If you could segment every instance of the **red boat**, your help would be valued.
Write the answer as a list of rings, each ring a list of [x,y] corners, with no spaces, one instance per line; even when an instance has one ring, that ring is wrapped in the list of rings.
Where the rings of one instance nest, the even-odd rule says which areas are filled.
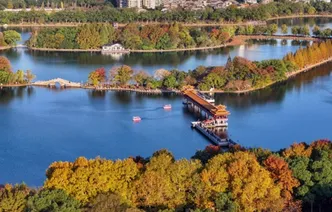
[[[172,107],[170,104],[166,104],[168,105],[164,105],[163,107],[165,110],[169,110],[173,108]]]
[[[134,116],[133,119],[134,122],[140,122],[141,120],[142,119],[138,116]]]

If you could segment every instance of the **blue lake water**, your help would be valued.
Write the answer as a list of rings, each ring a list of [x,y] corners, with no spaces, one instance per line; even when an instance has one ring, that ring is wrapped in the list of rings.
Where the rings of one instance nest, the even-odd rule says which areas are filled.
[[[52,161],[73,160],[79,156],[91,158],[98,156],[115,159],[139,155],[147,157],[157,150],[165,148],[173,152],[176,158],[190,158],[197,150],[202,149],[210,143],[205,138],[190,127],[190,122],[198,119],[183,108],[181,97],[176,95],[146,95],[131,93],[105,92],[75,89],[51,89],[50,88],[0,88],[0,173],[0,183],[15,183],[23,181],[32,186],[41,186],[45,178],[45,171]],[[331,72],[332,64],[327,64],[288,81],[264,90],[245,95],[215,95],[216,101],[227,106],[231,113],[228,132],[231,138],[244,146],[269,148],[275,150],[286,147],[295,141],[310,141],[321,138],[332,138],[332,132],[330,124],[332,117],[332,77]],[[41,79],[48,79],[59,77],[75,81],[85,81],[89,72],[95,68],[104,66],[108,69],[115,65],[126,64],[138,69],[143,69],[151,73],[158,68],[188,70],[200,66],[223,65],[230,54],[233,58],[236,54],[252,60],[280,58],[288,52],[297,50],[300,46],[295,42],[270,41],[270,42],[256,42],[246,45],[203,52],[187,52],[156,54],[134,54],[126,55],[117,60],[109,56],[87,53],[59,53],[33,52],[26,50],[8,50],[0,53],[10,59],[14,69],[31,69]],[[132,123],[132,117],[136,115],[140,116],[144,119],[139,124]],[[165,104],[172,104],[172,111],[164,111],[161,107]]]

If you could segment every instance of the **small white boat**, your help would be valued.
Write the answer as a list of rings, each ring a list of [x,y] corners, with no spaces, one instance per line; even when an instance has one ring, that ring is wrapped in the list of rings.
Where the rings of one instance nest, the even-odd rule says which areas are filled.
[[[164,110],[168,110],[172,109],[172,106],[169,104],[163,106]]]
[[[134,116],[133,119],[134,122],[140,122],[141,120],[142,119],[138,116]]]

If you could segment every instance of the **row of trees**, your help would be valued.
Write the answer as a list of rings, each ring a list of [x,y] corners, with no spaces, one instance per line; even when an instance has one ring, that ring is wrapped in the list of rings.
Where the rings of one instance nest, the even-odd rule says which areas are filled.
[[[88,81],[91,85],[98,86],[108,86],[123,87],[132,86],[150,89],[176,89],[180,90],[185,86],[193,86],[201,90],[219,89],[229,91],[247,90],[253,88],[260,88],[274,82],[286,79],[287,75],[292,72],[320,62],[332,57],[332,42],[329,40],[319,43],[315,43],[305,48],[301,48],[294,53],[289,53],[282,59],[275,59],[259,61],[251,61],[241,57],[229,58],[226,66],[207,67],[201,66],[191,71],[186,72],[177,70],[170,71],[162,69],[156,71],[153,76],[143,71],[135,71],[129,66],[123,66],[112,68],[107,75],[105,68],[100,68],[90,73]]]
[[[6,185],[0,188],[0,211],[14,211],[18,212],[29,211],[80,211],[117,212],[142,211],[190,211],[194,212],[221,211],[297,211],[309,209],[316,211],[330,211],[332,207],[331,197],[332,193],[332,142],[327,140],[318,140],[309,145],[302,143],[295,143],[288,148],[275,152],[259,148],[246,149],[238,146],[233,147],[226,153],[216,146],[209,146],[203,151],[199,151],[189,160],[185,159],[175,160],[173,155],[165,150],[156,151],[150,158],[138,157],[115,161],[99,158],[89,160],[83,157],[77,158],[75,162],[54,162],[47,170],[47,179],[40,190],[33,190],[24,185]]]
[[[121,43],[126,49],[141,49],[145,50],[156,49],[172,49],[179,48],[202,47],[213,46],[223,44],[230,40],[234,33],[235,29],[232,27],[226,27],[219,29],[216,28],[211,30],[207,28],[193,28],[185,27],[177,23],[161,25],[155,24],[141,26],[132,22],[121,29],[116,29],[110,24],[87,24],[77,27],[45,28],[40,30],[34,31],[28,43],[30,47],[65,49],[97,49],[106,44]]]
[[[16,72],[12,72],[12,70],[10,62],[6,57],[0,56],[0,84],[23,84],[27,83],[30,84],[31,82],[35,77],[30,70],[27,70],[24,74],[24,71],[20,70],[19,70]]]
[[[321,29],[317,26],[314,26],[313,30],[313,34],[316,36],[321,37],[331,37],[332,35],[332,29],[330,28]]]
[[[298,2],[296,3],[289,1],[284,1],[282,2],[274,2],[267,4],[263,4],[255,7],[243,8],[229,7],[225,9],[217,9],[207,8],[203,10],[196,11],[182,10],[181,9],[162,12],[159,10],[151,10],[144,12],[138,12],[134,9],[119,9],[106,6],[101,9],[95,9],[97,8],[86,10],[81,9],[60,11],[58,12],[48,13],[44,11],[23,11],[16,13],[0,11],[0,24],[17,23],[59,23],[74,22],[78,23],[93,22],[114,22],[127,23],[135,21],[149,21],[170,22],[174,21],[183,22],[198,22],[203,21],[224,22],[234,22],[260,20],[263,21],[271,17],[295,14],[314,14],[316,11],[321,12],[332,12],[330,4],[323,2],[316,2],[311,4]],[[82,4],[88,5],[90,1],[82,1]]]
[[[37,7],[41,9],[46,8],[73,8],[80,7],[85,8],[96,7],[111,4],[111,1],[105,0],[107,1],[89,0],[81,0],[77,1],[71,0],[46,0],[48,1],[42,0],[10,0],[4,1],[6,0],[1,0],[0,3],[0,9],[17,9],[21,8],[23,9],[28,8],[32,8]]]
[[[301,48],[294,53],[290,53],[286,55],[283,59],[284,61],[288,61],[299,69],[321,62],[332,57],[332,42],[331,40],[327,40],[327,41],[319,43],[314,43],[310,46],[308,46],[305,48]]]

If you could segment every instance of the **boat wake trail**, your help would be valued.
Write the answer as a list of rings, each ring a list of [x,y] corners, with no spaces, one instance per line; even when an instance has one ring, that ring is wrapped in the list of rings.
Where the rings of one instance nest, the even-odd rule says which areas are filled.
[[[161,110],[164,108],[162,107],[158,107],[154,108],[148,108],[136,109],[132,109],[128,111],[118,110],[101,110],[95,111],[93,112],[104,113],[122,113],[127,112],[132,113],[136,112],[134,113],[139,112],[148,112]]]
[[[156,120],[165,119],[173,116],[171,115],[165,115],[167,116],[153,117],[143,117],[140,119],[145,120]]]

